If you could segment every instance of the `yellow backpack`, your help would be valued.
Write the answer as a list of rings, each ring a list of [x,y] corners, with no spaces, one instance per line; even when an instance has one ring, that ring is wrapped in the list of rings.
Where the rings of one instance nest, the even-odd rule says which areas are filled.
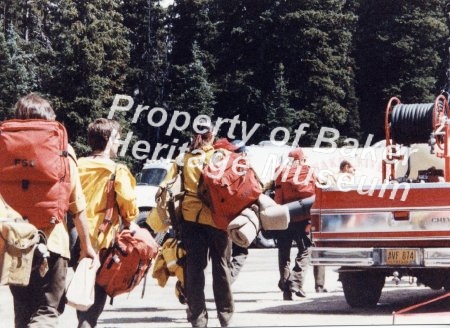
[[[186,252],[180,241],[174,238],[168,238],[164,243],[157,256],[153,270],[152,277],[158,281],[159,286],[164,287],[171,276],[175,276],[178,280],[175,287],[175,293],[180,303],[185,304],[184,285],[184,264]]]

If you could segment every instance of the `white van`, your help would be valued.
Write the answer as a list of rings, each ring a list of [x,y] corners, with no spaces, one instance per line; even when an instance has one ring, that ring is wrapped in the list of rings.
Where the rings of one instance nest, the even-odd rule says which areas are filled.
[[[137,203],[140,213],[138,217],[135,221],[140,227],[144,226],[147,217],[152,208],[156,207],[155,196],[159,185],[166,176],[172,162],[171,160],[166,160],[147,160],[143,167],[141,172],[136,176],[137,184],[135,190],[137,198]]]

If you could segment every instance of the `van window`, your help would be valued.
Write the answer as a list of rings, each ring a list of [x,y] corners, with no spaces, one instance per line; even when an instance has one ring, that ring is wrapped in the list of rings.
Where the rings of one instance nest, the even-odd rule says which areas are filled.
[[[167,170],[163,168],[148,168],[150,169],[145,169],[143,170],[137,183],[140,185],[145,185],[158,186],[167,174]]]

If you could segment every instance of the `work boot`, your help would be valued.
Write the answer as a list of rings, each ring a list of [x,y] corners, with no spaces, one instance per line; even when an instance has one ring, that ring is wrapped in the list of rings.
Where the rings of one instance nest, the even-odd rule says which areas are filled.
[[[324,293],[328,292],[327,289],[326,289],[322,286],[317,286],[315,289],[316,293]]]
[[[306,293],[301,289],[300,289],[296,291],[295,290],[295,295],[299,297],[303,297],[302,298],[306,297]]]
[[[292,296],[292,292],[290,291],[283,291],[283,300],[287,301],[291,301],[293,300]]]

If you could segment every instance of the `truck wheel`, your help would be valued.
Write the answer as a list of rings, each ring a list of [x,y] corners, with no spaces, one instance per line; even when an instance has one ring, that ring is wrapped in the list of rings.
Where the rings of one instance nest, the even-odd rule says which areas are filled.
[[[362,271],[358,272],[340,272],[340,280],[343,286],[344,295],[347,302],[351,307],[359,308],[366,307],[375,307],[381,295],[382,288],[384,287],[385,279],[385,275],[369,272]]]

